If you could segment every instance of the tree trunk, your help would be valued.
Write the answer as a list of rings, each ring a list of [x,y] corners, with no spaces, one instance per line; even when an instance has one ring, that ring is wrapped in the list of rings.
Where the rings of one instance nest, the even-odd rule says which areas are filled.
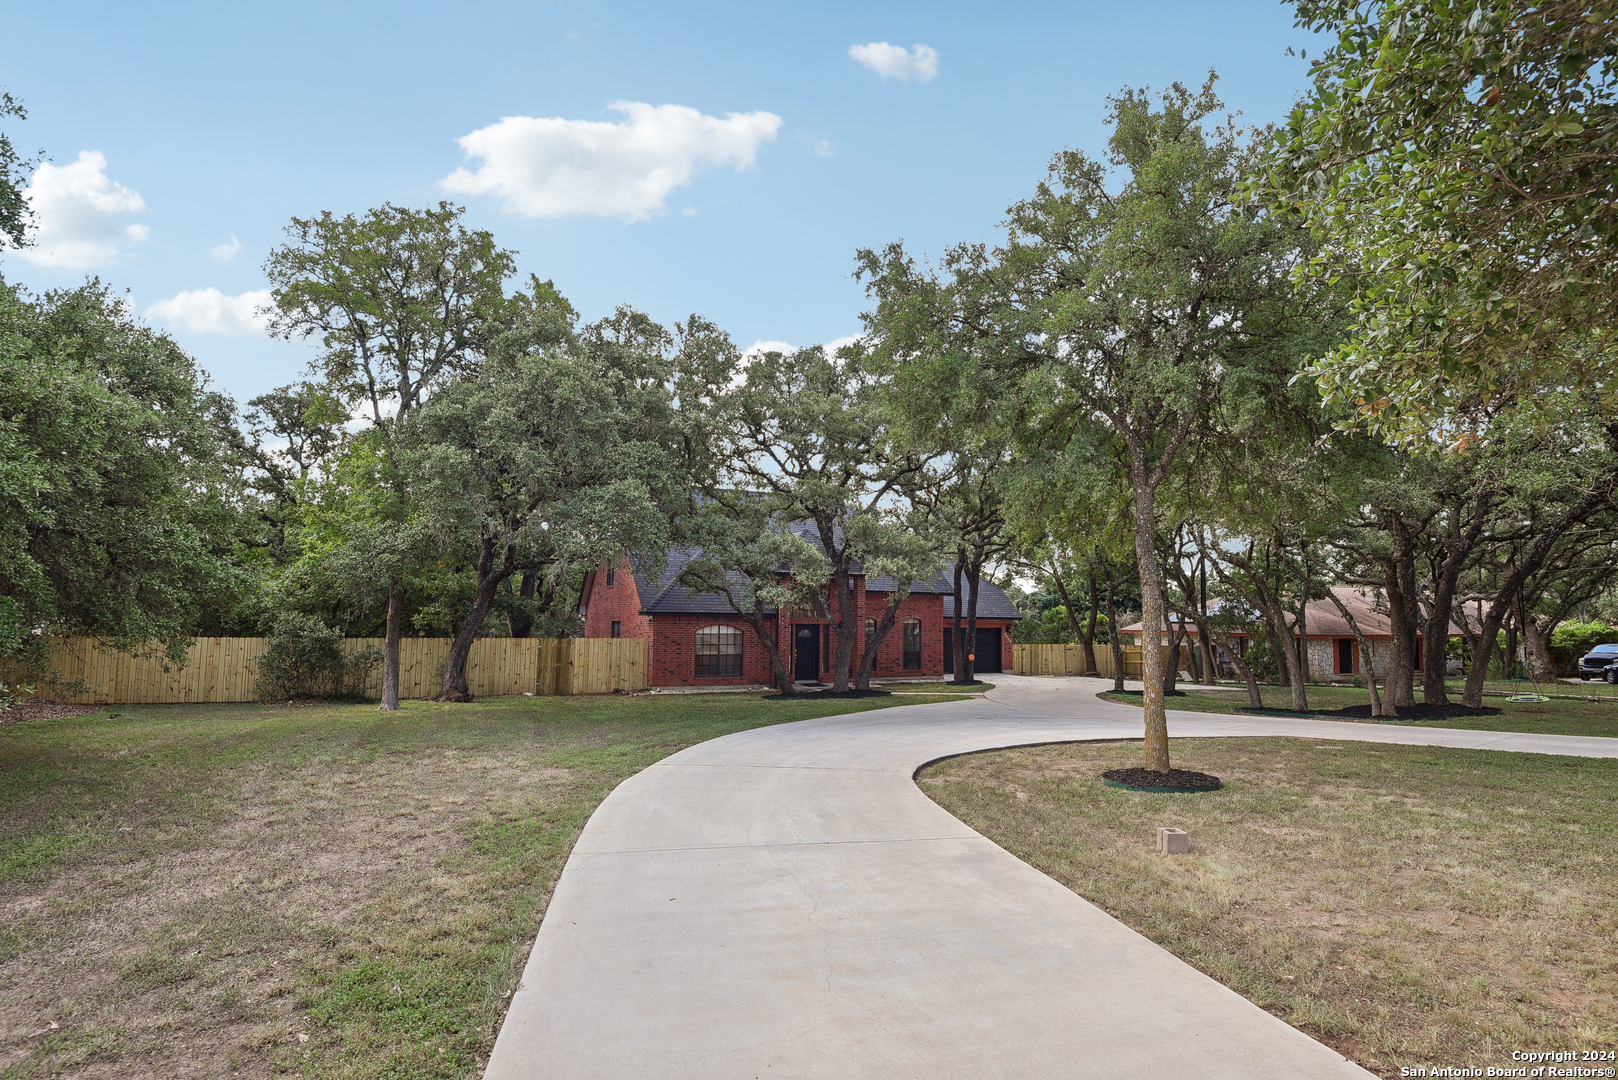
[[[536,589],[537,575],[532,569],[522,571],[518,593],[519,606],[513,607],[508,617],[508,627],[510,638],[526,638],[531,635],[533,624],[532,615],[526,604],[534,599]]]
[[[403,597],[403,583],[395,582],[389,585],[385,631],[382,692],[379,711],[399,711],[399,663]]]
[[[1165,773],[1171,770],[1164,696],[1164,654],[1159,638],[1165,617],[1162,581],[1155,544],[1155,492],[1148,480],[1143,447],[1130,446],[1130,460],[1134,517],[1134,543],[1142,594],[1142,656],[1144,744],[1145,769]]]
[[[1514,678],[1518,652],[1518,627],[1522,619],[1523,603],[1520,590],[1514,608],[1508,615],[1502,662],[1502,677],[1508,680]]]
[[[981,547],[974,550],[967,568],[968,596],[964,637],[968,644],[967,661],[967,683],[976,683],[975,670],[975,662],[977,610],[984,553]]]
[[[1475,547],[1485,528],[1488,511],[1492,505],[1492,492],[1480,489],[1471,499],[1469,520],[1462,529],[1460,505],[1450,511],[1447,531],[1442,540],[1444,556],[1433,581],[1433,596],[1423,628],[1423,699],[1426,704],[1445,705],[1449,703],[1447,688],[1447,650],[1458,582],[1467,558]]]
[[[1121,634],[1115,604],[1115,588],[1116,580],[1112,567],[1109,563],[1106,568],[1106,586],[1105,599],[1108,622],[1109,642],[1114,672],[1114,692],[1122,692],[1125,687],[1124,655]]]
[[[1372,714],[1373,718],[1395,717],[1397,712],[1390,708],[1384,711],[1383,699],[1377,689],[1373,655],[1370,646],[1352,614],[1332,589],[1328,588],[1326,592],[1352,631],[1358,644],[1365,676],[1370,693],[1372,705]]]
[[[855,681],[855,688],[859,690],[869,690],[871,676],[880,645],[895,623],[898,610],[904,599],[897,588],[889,595],[889,599],[872,633],[868,635],[859,663]]]
[[[1233,642],[1224,636],[1212,631],[1210,623],[1210,636],[1216,643],[1219,650],[1225,653],[1239,676],[1243,679],[1249,695],[1249,703],[1251,708],[1263,708],[1264,705],[1260,688],[1256,678]]]
[[[1536,686],[1556,682],[1555,665],[1547,643],[1548,634],[1541,631],[1536,618],[1530,614],[1523,619],[1523,631],[1528,659],[1529,673]]]
[[[833,692],[844,693],[850,689],[850,671],[855,637],[853,631],[857,615],[854,600],[850,588],[851,577],[846,566],[837,569],[833,576],[833,588],[837,593],[838,624],[832,627],[837,643],[835,653]]]
[[[1164,666],[1163,691],[1165,698],[1176,691],[1180,657],[1182,645],[1187,636],[1182,618],[1178,625],[1170,624],[1168,628],[1168,634],[1170,641]]]
[[[755,598],[752,610],[741,613],[751,627],[770,660],[777,687],[783,696],[794,696],[798,694],[793,680],[788,674],[782,654],[775,636],[769,632],[767,620],[761,603]],[[775,618],[777,634],[779,633],[779,614]]]
[[[1297,645],[1299,657],[1299,670],[1302,676],[1302,683],[1306,685],[1310,681],[1308,636],[1307,629],[1307,606],[1310,598],[1309,575],[1307,553],[1305,546],[1301,552],[1300,565],[1301,569],[1299,603],[1296,615]],[[1298,696],[1295,691],[1294,695],[1295,701]],[[1307,706],[1295,706],[1301,709]]]
[[[1395,707],[1414,705],[1412,665],[1408,661],[1412,657],[1413,643],[1406,638],[1410,622],[1406,614],[1409,598],[1403,589],[1403,581],[1399,566],[1401,546],[1396,538],[1395,555],[1384,560],[1384,587],[1388,598],[1390,621],[1389,659],[1387,677],[1387,692]]]
[[[968,683],[972,680],[968,670],[963,626],[964,608],[961,588],[964,558],[964,553],[958,550],[954,571],[953,592],[954,610],[952,626],[952,658],[953,668],[951,682],[958,685]]]
[[[1070,597],[1060,574],[1053,568],[1051,579],[1056,585],[1066,611],[1070,625],[1083,647],[1087,668],[1084,674],[1093,678],[1099,675],[1095,659],[1094,644],[1094,634],[1096,622],[1097,585],[1093,571],[1090,576],[1090,601],[1089,628],[1087,632],[1076,616]]]
[[[1414,692],[1414,682],[1416,670],[1417,632],[1419,625],[1419,608],[1415,574],[1415,550],[1413,540],[1404,557],[1399,560],[1400,591],[1404,601],[1402,618],[1404,622],[1403,634],[1404,650],[1400,657],[1400,668],[1405,674],[1393,700],[1394,707],[1414,707],[1416,703]]]
[[[1214,653],[1214,643],[1204,627],[1208,623],[1207,596],[1207,573],[1205,559],[1199,559],[1200,583],[1200,596],[1194,606],[1201,617],[1198,622],[1202,682],[1206,685],[1217,685],[1219,675]]]
[[[1308,711],[1305,681],[1296,669],[1298,661],[1297,653],[1292,644],[1292,630],[1286,623],[1280,597],[1266,585],[1250,551],[1246,557],[1230,555],[1225,556],[1243,570],[1252,588],[1247,588],[1222,570],[1217,560],[1210,560],[1218,577],[1262,617],[1273,642],[1279,672],[1284,675],[1290,685],[1293,708],[1298,711]]]
[[[515,572],[515,543],[506,544],[500,567],[494,565],[495,540],[485,538],[476,569],[477,584],[472,605],[462,622],[450,648],[440,693],[435,700],[442,702],[463,703],[472,701],[466,674],[470,650],[487,615],[499,586]]]
[[[1481,708],[1488,655],[1484,650],[1493,646],[1510,604],[1515,601],[1525,581],[1539,570],[1565,531],[1585,518],[1608,500],[1618,482],[1618,472],[1612,472],[1593,490],[1586,493],[1560,516],[1522,555],[1519,565],[1513,568],[1491,604],[1474,650],[1473,666],[1467,677],[1461,703],[1468,708]],[[1618,446],[1618,422],[1607,427],[1606,438],[1609,450]]]

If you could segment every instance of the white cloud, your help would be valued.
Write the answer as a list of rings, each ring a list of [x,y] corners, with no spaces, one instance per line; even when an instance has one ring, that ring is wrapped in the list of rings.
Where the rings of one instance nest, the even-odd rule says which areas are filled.
[[[505,210],[528,217],[557,217],[584,214],[642,220],[659,211],[672,188],[688,185],[696,164],[732,165],[739,171],[753,165],[758,145],[774,140],[784,120],[769,112],[727,113],[722,120],[685,106],[616,102],[609,107],[626,115],[622,122],[573,120],[551,117],[508,117],[457,140],[467,156],[484,162],[473,171],[463,166],[439,182],[447,192],[465,195],[498,194]]]
[[[783,341],[761,339],[756,341],[742,353],[743,362],[750,362],[768,352],[776,352],[787,354],[795,351],[796,347]]]
[[[161,318],[170,325],[194,334],[215,333],[230,336],[258,334],[264,331],[268,319],[257,310],[270,304],[270,291],[266,289],[248,291],[236,296],[230,296],[210,287],[202,290],[181,292],[174,297],[154,303],[147,310],[148,317]]]
[[[820,139],[814,145],[813,149],[818,156],[825,157],[833,156],[834,151],[830,143],[824,139]]]
[[[242,247],[232,231],[229,243],[218,245],[210,249],[210,256],[216,260],[228,262],[233,260]]]
[[[75,162],[59,167],[46,162],[39,165],[25,194],[37,220],[32,245],[15,252],[27,261],[42,266],[83,269],[115,262],[129,245],[146,239],[149,231],[145,225],[124,225],[113,220],[116,214],[144,212],[145,205],[139,193],[117,183],[105,175],[106,157],[97,151],[82,151]]]
[[[847,54],[861,65],[886,79],[891,78],[906,81],[930,82],[938,73],[939,52],[928,45],[917,44],[910,50],[884,42],[874,42],[862,45],[852,45]]]

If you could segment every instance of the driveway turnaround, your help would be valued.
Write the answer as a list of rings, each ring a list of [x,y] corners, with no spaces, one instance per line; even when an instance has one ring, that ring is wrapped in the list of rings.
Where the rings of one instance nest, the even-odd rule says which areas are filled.
[[[997,677],[987,698],[817,719],[739,733],[686,749],[620,784],[590,819],[564,868],[485,1074],[487,1080],[617,1078],[1191,1077],[1234,1080],[1364,1078],[1372,1075],[1192,968],[957,821],[920,792],[912,774],[929,760],[977,750],[1051,742],[1141,738],[1140,710],[1098,700],[1095,680]],[[1618,757],[1618,739],[1544,736],[1171,712],[1170,733],[1180,737],[1276,735]]]

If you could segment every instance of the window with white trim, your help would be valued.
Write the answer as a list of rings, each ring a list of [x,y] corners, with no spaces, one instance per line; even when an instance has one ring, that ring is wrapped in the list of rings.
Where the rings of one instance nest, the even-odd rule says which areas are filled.
[[[908,670],[921,670],[921,625],[920,620],[904,620],[903,627],[903,669]]]

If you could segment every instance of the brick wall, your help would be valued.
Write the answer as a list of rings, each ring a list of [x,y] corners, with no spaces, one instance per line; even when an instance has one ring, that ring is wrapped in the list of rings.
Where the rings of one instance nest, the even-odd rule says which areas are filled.
[[[774,674],[767,652],[751,626],[739,616],[700,614],[660,614],[651,617],[651,639],[648,681],[651,686],[685,686],[774,685]],[[701,628],[716,624],[733,625],[742,630],[742,676],[698,677],[695,672],[695,635]],[[786,657],[789,673],[791,659]]]
[[[629,563],[626,558],[615,571],[613,585],[607,586],[605,564],[592,574],[586,595],[584,636],[588,638],[606,638],[611,636],[611,621],[620,621],[622,637],[652,637],[650,618],[640,614],[642,603]]]

